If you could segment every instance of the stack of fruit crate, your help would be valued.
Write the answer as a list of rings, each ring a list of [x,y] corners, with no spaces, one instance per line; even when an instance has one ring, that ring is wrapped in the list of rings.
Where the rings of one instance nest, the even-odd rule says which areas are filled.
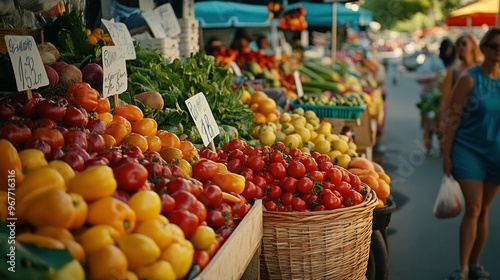
[[[179,19],[179,23],[181,30],[179,45],[180,55],[183,56],[190,56],[190,54],[194,52],[198,52],[200,48],[199,45],[199,25],[198,21],[194,18],[194,0],[187,0],[183,2],[183,6],[182,15],[183,17]]]

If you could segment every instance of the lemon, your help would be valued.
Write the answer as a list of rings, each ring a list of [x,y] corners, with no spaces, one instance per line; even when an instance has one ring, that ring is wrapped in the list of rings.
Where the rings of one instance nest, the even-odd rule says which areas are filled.
[[[339,135],[340,139],[348,143],[349,143],[349,138],[345,135]]]
[[[343,154],[337,150],[333,150],[331,151],[327,154],[330,158],[332,162],[335,162],[335,160],[337,157],[338,156]]]
[[[313,129],[315,130],[319,129],[320,125],[320,124],[319,120],[309,120],[308,123],[312,125]]]
[[[295,128],[292,124],[288,123],[286,123],[282,124],[281,132],[282,130],[285,134],[289,135],[295,132]]]
[[[328,151],[329,153],[331,148],[330,146],[330,142],[329,142],[325,140],[321,140],[316,143],[315,144],[314,151],[318,152],[322,154],[328,154]]]
[[[319,126],[319,127],[316,132],[320,134],[322,134],[326,135],[331,134],[332,128],[332,127],[331,123],[327,122],[322,122]]]
[[[312,124],[308,123],[306,123],[305,128],[309,130],[310,132],[314,131],[314,126],[313,128]]]
[[[346,153],[349,148],[348,143],[342,140],[334,140],[332,143],[333,149],[340,151],[342,153]]]
[[[316,120],[318,118],[315,112],[311,110],[307,110],[309,111],[306,111],[304,115],[307,120]]]
[[[339,136],[336,134],[329,134],[327,135],[326,136],[326,140],[332,143],[333,141],[338,140],[339,140]]]
[[[306,128],[296,128],[296,133],[301,137],[303,142],[307,142],[311,140],[311,135],[310,131]]]
[[[326,139],[325,135],[321,134],[318,134],[317,136],[313,138],[312,142],[315,144],[316,144],[320,141],[326,140]]]
[[[305,127],[307,123],[307,122],[304,117],[300,117],[293,120],[292,119],[292,124],[293,124],[295,128],[305,128]]]
[[[291,117],[289,113],[287,112],[286,112],[282,114],[281,115],[279,119],[279,122],[282,123],[286,123],[291,122]]]
[[[310,134],[311,132],[311,139],[315,139],[318,135],[319,134],[315,131],[311,131]]]
[[[303,153],[308,154],[312,153],[311,152],[309,148],[305,147],[301,147],[300,149]]]
[[[283,142],[287,136],[284,132],[280,131],[276,131],[275,133],[276,137],[276,141],[280,141]]]
[[[313,151],[315,146],[315,144],[311,141],[309,141],[305,143],[304,146],[305,148],[306,146],[309,150]]]
[[[338,165],[345,168],[348,168],[349,164],[351,160],[350,156],[346,154],[341,154],[336,157],[334,162]]]
[[[305,114],[305,110],[302,108],[296,108],[293,110],[293,114],[294,113],[298,114],[302,116]]]
[[[296,135],[292,134],[291,135],[287,135],[283,142],[286,146],[290,148],[290,149],[297,148],[299,147],[300,141],[298,137]]]
[[[259,140],[263,146],[270,146],[275,143],[276,139],[276,136],[273,130],[268,129],[263,131],[262,131],[259,136]]]
[[[358,151],[357,150],[357,145],[355,143],[351,142],[349,142],[348,145],[350,150]]]
[[[356,151],[351,149],[350,149],[345,153],[348,155],[352,158],[352,157],[356,157],[358,156]]]
[[[297,147],[302,147],[304,142],[301,136],[297,133],[292,133],[294,134],[290,134],[296,137],[298,140],[299,138],[299,146]]]

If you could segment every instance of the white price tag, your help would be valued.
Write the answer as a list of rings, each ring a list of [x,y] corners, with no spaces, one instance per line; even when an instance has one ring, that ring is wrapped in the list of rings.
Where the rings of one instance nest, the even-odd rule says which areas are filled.
[[[191,115],[202,138],[204,146],[208,146],[210,143],[220,132],[219,128],[213,116],[213,114],[204,94],[201,92],[186,100],[185,103]]]
[[[118,46],[103,46],[102,49],[103,77],[103,96],[108,97],[114,95],[119,94],[127,90],[128,84],[127,73],[125,59],[125,54],[124,47]]]
[[[8,51],[14,71],[18,91],[22,91],[40,88],[49,84],[48,77],[35,41],[32,36],[21,36],[5,35],[5,40]]]
[[[304,94],[304,93],[300,77],[300,75],[299,71],[295,70],[293,74],[294,75],[295,85],[296,83],[297,94],[299,98],[305,95]]]
[[[170,3],[166,3],[166,4],[160,6],[155,9],[154,11],[162,21],[161,22],[162,25],[166,35],[166,37],[174,37],[180,34],[181,33],[181,29],[178,21],[174,11]]]
[[[136,59],[136,55],[135,50],[133,43],[132,38],[129,31],[124,23],[117,22],[105,20],[106,19],[101,19],[103,23],[107,29],[116,47],[117,46],[125,46],[125,59]]]
[[[155,38],[165,38],[166,36],[165,32],[162,26],[160,19],[156,13],[155,13],[151,10],[142,13],[144,18],[152,32]]]
[[[152,0],[142,0],[137,2],[139,2],[139,7],[141,11],[149,11],[154,9],[155,7],[156,6],[154,1]]]

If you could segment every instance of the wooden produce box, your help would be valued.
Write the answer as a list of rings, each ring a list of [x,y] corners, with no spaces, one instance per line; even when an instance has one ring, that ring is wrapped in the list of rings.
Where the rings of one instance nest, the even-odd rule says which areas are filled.
[[[5,39],[4,40],[5,35],[20,35],[25,36],[30,35],[34,37],[36,43],[39,44],[44,42],[43,30],[39,29],[33,29],[11,28],[0,28],[0,53],[4,53],[4,54],[8,52],[6,44]]]
[[[218,280],[259,279],[260,274],[259,259],[261,243],[263,231],[262,200],[256,200],[252,208],[230,236],[205,268],[194,280]]]
[[[354,131],[355,135],[354,134],[355,143],[357,146],[357,150],[358,154],[365,153],[367,158],[371,160],[372,155],[372,149],[376,142],[377,126],[376,121],[371,118],[369,114],[368,110],[365,110],[357,120],[347,119],[328,118],[324,119],[332,124],[332,133],[340,134],[345,126],[349,127]]]

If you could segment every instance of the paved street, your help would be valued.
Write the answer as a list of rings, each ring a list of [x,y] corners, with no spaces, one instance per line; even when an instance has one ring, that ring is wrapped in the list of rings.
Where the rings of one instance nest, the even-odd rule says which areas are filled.
[[[415,104],[418,98],[418,86],[415,81],[416,73],[407,72],[401,74],[398,85],[394,86],[389,75],[385,87],[389,90],[388,98],[390,105],[386,127],[382,140],[387,148],[384,159],[383,165],[393,179],[392,192],[397,204],[397,209],[393,214],[388,229],[388,236],[391,280],[414,280],[445,279],[458,265],[458,229],[462,214],[458,217],[450,219],[442,220],[435,218],[433,214],[433,205],[443,176],[438,149],[432,158],[425,157],[420,144],[422,132],[419,127],[419,114]],[[500,199],[497,195],[490,213],[490,232],[481,263],[492,273],[492,279],[500,279]]]

